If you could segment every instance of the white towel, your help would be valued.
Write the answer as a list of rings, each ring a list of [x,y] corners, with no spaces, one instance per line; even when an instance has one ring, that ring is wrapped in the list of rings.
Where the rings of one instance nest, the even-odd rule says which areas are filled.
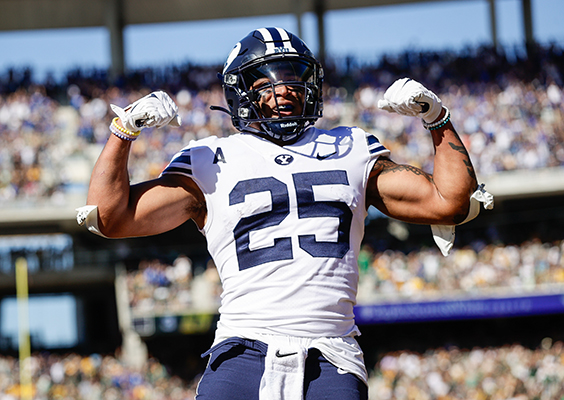
[[[259,400],[303,400],[303,390],[305,370],[305,361],[309,350],[305,348],[297,341],[293,341],[288,337],[270,337],[268,343],[268,349],[265,361],[265,369],[260,383]]]

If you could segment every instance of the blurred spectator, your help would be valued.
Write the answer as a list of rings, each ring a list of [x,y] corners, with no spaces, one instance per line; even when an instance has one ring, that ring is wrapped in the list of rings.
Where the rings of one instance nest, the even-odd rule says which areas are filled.
[[[475,348],[468,350],[454,348],[429,349],[423,355],[404,351],[385,354],[376,366],[369,380],[370,398],[381,400],[428,399],[466,399],[470,400],[489,399],[507,399],[518,400],[541,399],[561,399],[564,395],[564,347],[562,342],[552,343],[551,338],[546,338],[539,349],[528,349],[518,344],[494,348]]]
[[[213,262],[209,261],[205,270],[193,276],[192,262],[186,255],[179,255],[170,266],[158,260],[142,260],[139,264],[139,268],[127,274],[127,283],[130,306],[136,315],[148,315],[178,313],[190,311],[202,311],[213,312],[217,311],[221,290],[218,273]]]
[[[33,398],[37,400],[58,399],[91,400],[162,400],[166,399],[177,400],[193,400],[195,396],[195,390],[197,382],[186,383],[176,376],[171,376],[164,366],[157,360],[152,358],[139,370],[135,370],[126,366],[114,356],[94,354],[87,356],[72,354],[61,355],[57,354],[40,353],[32,355],[30,361],[32,378]],[[19,363],[17,359],[7,356],[0,356],[0,400],[16,400],[20,398],[19,374]]]

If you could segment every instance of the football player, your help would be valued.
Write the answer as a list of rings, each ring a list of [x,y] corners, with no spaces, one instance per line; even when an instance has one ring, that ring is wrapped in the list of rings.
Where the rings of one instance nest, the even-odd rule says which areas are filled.
[[[450,121],[451,114],[435,94],[417,82],[407,78],[398,79],[387,91],[378,106],[390,112],[422,118],[423,126],[429,130],[435,150],[433,175],[409,165],[398,165],[389,158],[389,152],[375,136],[356,127],[340,127],[323,131],[312,126],[323,114],[323,68],[302,40],[281,28],[262,28],[254,31],[237,43],[227,58],[221,76],[227,108],[213,107],[228,112],[238,133],[223,138],[211,137],[194,141],[178,152],[157,179],[130,185],[127,169],[129,149],[143,127],[161,127],[169,123],[180,125],[176,105],[165,92],[154,92],[123,109],[112,106],[117,115],[110,126],[111,134],[93,170],[87,200],[89,205],[79,210],[78,220],[94,233],[113,238],[153,235],[168,231],[192,219],[207,239],[208,249],[218,269],[223,288],[219,320],[209,362],[198,387],[197,399],[367,399],[367,376],[362,352],[355,338],[359,333],[353,314],[359,276],[357,262],[368,208],[371,204],[388,216],[407,222],[451,227],[473,217],[470,199],[478,184],[469,155]]]

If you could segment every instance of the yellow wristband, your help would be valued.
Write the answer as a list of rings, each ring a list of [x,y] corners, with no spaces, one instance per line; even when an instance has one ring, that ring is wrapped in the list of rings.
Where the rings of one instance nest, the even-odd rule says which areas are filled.
[[[140,131],[138,132],[132,132],[122,127],[117,124],[118,117],[115,117],[112,121],[112,122],[109,126],[110,131],[115,135],[123,140],[132,141],[136,140],[140,133]]]
[[[135,137],[139,136],[140,132],[141,131],[133,132],[132,132],[128,130],[117,124],[117,119],[118,121],[119,117],[115,117],[112,121],[112,125],[118,130],[124,134],[133,137]]]

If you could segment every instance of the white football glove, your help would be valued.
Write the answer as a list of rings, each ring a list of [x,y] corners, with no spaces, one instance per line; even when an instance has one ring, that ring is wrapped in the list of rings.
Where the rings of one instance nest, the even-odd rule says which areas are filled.
[[[132,132],[138,132],[142,129],[148,127],[160,128],[168,124],[172,126],[180,126],[182,120],[178,114],[178,107],[166,92],[160,91],[156,91],[128,105],[125,109],[110,103],[111,108],[120,119],[124,128]]]
[[[388,88],[384,94],[384,99],[378,100],[378,107],[389,112],[395,112],[402,115],[411,116],[416,116],[420,115],[426,123],[433,123],[440,115],[442,108],[442,102],[438,96],[418,82],[409,78],[403,78],[396,81]]]

